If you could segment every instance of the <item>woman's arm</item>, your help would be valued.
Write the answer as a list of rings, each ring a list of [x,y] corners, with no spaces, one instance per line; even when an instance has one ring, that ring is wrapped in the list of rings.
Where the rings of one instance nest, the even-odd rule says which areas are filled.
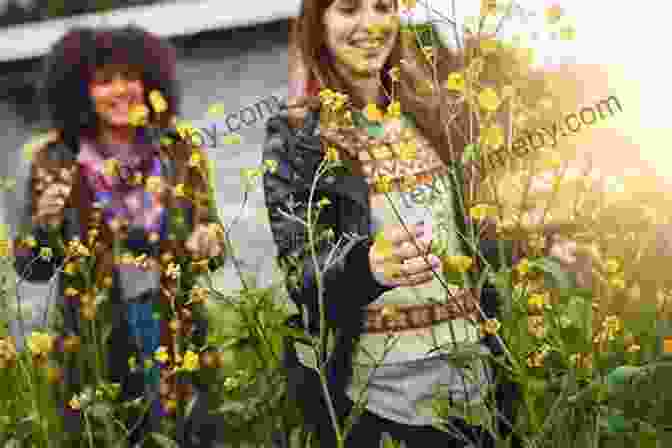
[[[18,194],[23,194],[18,199],[17,203],[21,204],[18,211],[17,230],[14,240],[15,254],[14,267],[17,273],[22,279],[32,282],[48,282],[53,276],[56,269],[63,261],[63,256],[55,249],[59,246],[57,239],[63,235],[63,231],[68,224],[68,217],[71,213],[66,208],[64,224],[59,228],[49,229],[46,225],[34,223],[35,205],[39,194],[35,186],[42,181],[38,177],[38,171],[42,161],[46,158],[49,145],[54,144],[57,137],[48,135],[46,139],[38,144],[34,151],[33,159],[28,165],[28,174],[25,180],[23,189]],[[52,248],[53,256],[49,259],[40,257],[40,250],[45,247]]]
[[[292,214],[302,221],[306,221],[310,190],[321,153],[315,150],[314,155],[302,150],[300,164],[294,163],[298,156],[297,143],[310,144],[300,139],[309,134],[304,128],[299,134],[290,128],[286,111],[268,121],[266,139],[263,150],[264,160],[274,160],[278,167],[273,173],[267,172],[263,178],[265,202],[269,215],[271,229],[278,251],[278,262],[287,269],[287,287],[291,298],[298,306],[305,305],[312,316],[317,316],[319,311],[316,272],[308,243],[308,232],[303,224],[286,216],[281,212]],[[369,237],[363,236],[351,240],[343,245],[333,255],[329,267],[322,277],[327,319],[333,322],[352,318],[360,313],[361,309],[389,288],[382,286],[374,278],[369,267],[369,249],[372,243]],[[342,209],[333,203],[322,211],[318,226],[326,224],[333,226],[336,242],[342,236],[338,223],[340,216],[334,213]],[[318,244],[317,253],[318,263],[322,266],[331,252],[332,244]],[[333,197],[331,202],[347,199]],[[322,196],[315,195],[314,203]],[[295,205],[293,212],[289,209]],[[357,212],[353,206],[352,212]]]

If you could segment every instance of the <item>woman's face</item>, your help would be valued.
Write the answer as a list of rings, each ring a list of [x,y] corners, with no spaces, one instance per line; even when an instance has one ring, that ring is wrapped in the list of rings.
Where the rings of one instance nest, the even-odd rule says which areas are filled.
[[[396,0],[334,0],[324,13],[325,39],[326,46],[335,58],[338,68],[348,77],[358,78],[376,76],[380,73],[394,46],[399,30],[399,18],[396,4]]]
[[[95,110],[99,118],[105,126],[116,128],[130,126],[130,119],[129,114],[133,106],[139,104],[144,104],[144,86],[139,71],[125,65],[111,65],[98,68],[89,87],[89,93],[95,106]]]

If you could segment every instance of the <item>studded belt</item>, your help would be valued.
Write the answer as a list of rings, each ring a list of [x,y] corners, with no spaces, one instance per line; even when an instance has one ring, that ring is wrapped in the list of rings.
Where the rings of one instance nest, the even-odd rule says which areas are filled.
[[[447,299],[447,303],[410,305],[370,305],[366,310],[366,319],[364,329],[365,333],[382,333],[393,332],[430,327],[438,323],[458,319],[466,319],[475,322],[481,321],[479,310],[474,297],[470,290],[460,290]]]

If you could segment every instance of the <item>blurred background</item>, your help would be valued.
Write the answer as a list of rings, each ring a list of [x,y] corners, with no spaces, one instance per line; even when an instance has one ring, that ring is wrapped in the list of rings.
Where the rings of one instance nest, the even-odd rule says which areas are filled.
[[[5,163],[0,165],[0,176],[19,177],[28,173],[20,148],[35,134],[44,129],[43,114],[36,95],[42,67],[42,57],[53,43],[71,26],[77,23],[119,25],[134,23],[171,40],[179,50],[178,76],[183,88],[182,118],[202,127],[216,126],[220,137],[225,135],[239,123],[240,145],[218,145],[207,150],[217,169],[216,181],[218,205],[223,222],[228,225],[240,212],[242,196],[240,169],[254,167],[260,163],[265,121],[277,110],[277,105],[287,94],[287,46],[288,18],[298,13],[300,0],[247,0],[243,2],[183,0],[0,0],[0,126],[4,129],[2,143]],[[246,272],[257,273],[260,284],[268,284],[273,274],[272,240],[265,215],[262,192],[259,188],[251,195],[248,207],[232,230],[232,237],[238,248],[243,248],[241,266]],[[8,192],[3,199],[3,222],[10,224],[20,201],[16,194]],[[237,289],[241,286],[234,269],[230,264],[218,279],[221,290]],[[207,115],[208,107],[215,103],[223,105],[224,114],[214,117]],[[248,112],[241,117],[241,111],[249,106]],[[40,291],[36,290],[25,295],[36,295]],[[232,126],[226,127],[225,118]],[[17,179],[20,188],[23,179]]]
[[[126,25],[132,22],[173,41],[179,52],[178,76],[184,89],[182,117],[201,127],[216,126],[221,136],[230,131],[224,121],[234,114],[233,123],[248,120],[237,132],[243,137],[240,145],[219,145],[208,150],[217,167],[218,204],[223,221],[228,225],[240,211],[242,196],[239,170],[256,166],[260,162],[265,122],[277,108],[277,101],[287,96],[287,67],[288,19],[298,14],[300,0],[0,0],[0,123],[3,128],[4,163],[0,167],[0,177],[26,172],[20,149],[29,138],[44,127],[36,94],[44,53],[74,24]],[[648,178],[647,189],[668,189],[672,173],[665,145],[670,130],[665,109],[670,90],[662,88],[666,64],[657,62],[655,70],[641,70],[652,60],[650,52],[636,51],[638,26],[661,18],[654,26],[647,26],[648,36],[663,28],[664,14],[651,14],[654,0],[642,0],[649,8],[611,4],[607,11],[601,5],[570,0],[562,1],[563,19],[552,30],[545,22],[544,10],[555,1],[516,0],[503,27],[496,27],[499,38],[515,40],[535,50],[535,65],[557,73],[574,85],[571,104],[562,106],[567,114],[577,112],[581,105],[591,105],[611,95],[617,96],[624,111],[565,139],[560,145],[562,152],[588,154],[605,174],[634,177],[637,184]],[[245,271],[258,274],[259,286],[267,286],[273,278],[274,251],[260,188],[252,194],[247,208],[232,230],[233,241],[245,251],[239,254]],[[480,0],[449,2],[441,0],[419,1],[411,22],[435,22],[445,45],[455,46],[455,33],[470,22],[469,16],[478,15]],[[11,193],[2,199],[3,222],[16,215],[17,197]],[[228,266],[220,278],[223,289],[236,289],[241,285],[232,266]],[[220,118],[207,117],[208,106],[221,102],[225,112]],[[576,39],[560,40],[558,31],[567,25],[576,29]],[[663,5],[655,2],[658,13]],[[503,0],[501,9],[509,9]]]

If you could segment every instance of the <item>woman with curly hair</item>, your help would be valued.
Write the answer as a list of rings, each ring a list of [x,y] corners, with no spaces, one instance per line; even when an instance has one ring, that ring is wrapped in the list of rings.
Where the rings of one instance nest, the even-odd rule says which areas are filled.
[[[213,440],[197,440],[206,433],[196,430],[207,408],[205,384],[175,379],[173,366],[184,372],[196,369],[199,349],[206,344],[207,325],[203,303],[203,289],[196,285],[198,275],[224,265],[224,239],[216,209],[209,167],[204,151],[195,146],[175,122],[180,98],[175,77],[176,53],[172,46],[138,27],[103,29],[79,28],[68,31],[54,46],[46,59],[44,98],[53,128],[33,151],[23,213],[16,242],[16,272],[25,280],[43,283],[58,275],[60,309],[63,315],[63,332],[55,350],[65,364],[64,418],[80,422],[79,412],[72,400],[87,385],[95,385],[100,373],[94,366],[78,364],[67,353],[101,340],[100,326],[109,330],[106,380],[121,384],[121,399],[128,400],[143,396],[150,407],[142,420],[129,419],[131,443],[137,443],[151,431],[157,431],[162,418],[175,414],[176,403],[197,399],[190,423],[177,421],[178,435],[185,446],[205,446]],[[45,256],[44,248],[51,248],[51,256]],[[178,356],[187,349],[183,360]]]

